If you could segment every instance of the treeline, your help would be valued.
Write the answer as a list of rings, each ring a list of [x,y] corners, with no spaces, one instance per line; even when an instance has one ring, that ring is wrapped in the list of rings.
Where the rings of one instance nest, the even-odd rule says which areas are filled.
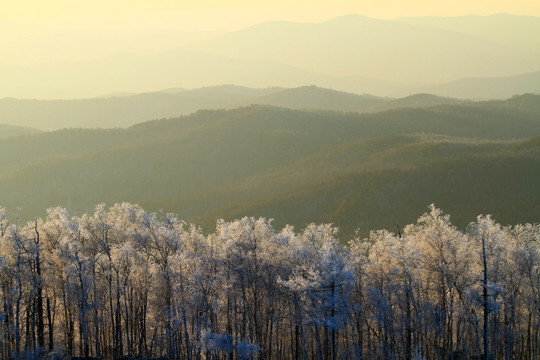
[[[502,227],[489,216],[480,216],[463,232],[452,225],[448,216],[432,205],[416,222],[392,233],[385,230],[373,231],[366,239],[354,238],[345,247],[337,238],[337,229],[329,224],[310,224],[298,232],[288,225],[278,232],[266,218],[246,218],[229,222],[218,221],[216,231],[209,235],[169,214],[151,213],[134,204],[124,203],[108,208],[99,205],[93,214],[76,216],[61,208],[49,208],[47,218],[23,225],[7,223],[4,209],[0,210],[0,359],[95,357],[101,359],[132,357],[179,359],[503,359],[537,359],[539,354],[540,304],[540,225],[530,224]]]

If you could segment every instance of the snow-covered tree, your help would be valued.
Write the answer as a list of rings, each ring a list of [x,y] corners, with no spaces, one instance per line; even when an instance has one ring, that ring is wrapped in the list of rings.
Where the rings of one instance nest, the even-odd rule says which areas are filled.
[[[420,359],[489,357],[495,359],[536,358],[539,352],[540,308],[540,224],[527,224],[503,227],[488,216],[480,216],[463,232],[451,224],[450,217],[433,205],[415,223],[394,234],[386,230],[374,230],[366,238],[356,237],[345,246],[339,239],[337,229],[330,224],[308,224],[301,232],[288,225],[277,231],[269,219],[248,217],[218,222],[214,233],[208,235],[170,214],[147,212],[136,204],[122,203],[108,207],[99,204],[93,213],[77,216],[64,208],[49,208],[46,218],[20,225],[18,220],[8,225],[4,210],[0,208],[0,358],[69,358],[80,355],[115,360],[124,356],[177,359]]]

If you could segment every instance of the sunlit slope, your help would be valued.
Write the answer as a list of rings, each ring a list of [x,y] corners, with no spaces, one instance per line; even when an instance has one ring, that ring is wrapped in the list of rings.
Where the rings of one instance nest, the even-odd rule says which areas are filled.
[[[537,185],[540,181],[540,139],[538,138],[526,149],[520,149],[521,144],[509,149],[487,153],[470,155],[424,163],[412,167],[387,169],[375,171],[365,171],[337,178],[311,186],[302,187],[283,194],[269,196],[256,202],[224,207],[209,212],[195,220],[211,229],[215,218],[221,216],[230,219],[245,215],[270,217],[275,219],[278,226],[288,223],[301,228],[308,222],[331,222],[340,227],[344,238],[351,238],[358,227],[364,236],[371,228],[384,228],[395,230],[397,224],[407,224],[424,211],[426,204],[433,203],[453,211],[453,223],[461,227],[472,221],[479,212],[492,214],[504,224],[512,224],[518,221],[537,222],[540,217],[540,189]]]
[[[503,43],[498,43],[472,35],[443,29],[410,24],[395,20],[379,20],[356,15],[349,15],[332,19],[321,23],[301,23],[273,22],[261,24],[208,41],[202,44],[193,45],[191,49],[221,56],[255,60],[265,59],[316,72],[339,76],[365,76],[388,81],[420,83],[441,83],[468,77],[506,76],[539,70],[540,58],[540,48],[526,47],[516,47]]]
[[[208,110],[180,118],[148,122],[123,130],[66,130],[0,141],[0,154],[13,154],[0,157],[0,202],[11,210],[22,206],[24,219],[41,214],[50,206],[61,205],[79,211],[89,211],[98,202],[134,201],[156,210],[160,208],[178,213],[188,219],[194,219],[215,209],[264,201],[270,196],[277,199],[288,193],[300,193],[317,184],[331,183],[362,171],[385,171],[467,156],[498,153],[516,144],[507,140],[540,135],[538,97],[524,96],[500,102],[448,105],[419,109],[412,108],[371,114],[291,110],[264,106],[253,106],[232,110]],[[501,139],[505,141],[481,141],[476,139]],[[441,135],[414,135],[422,132]]]
[[[204,225],[213,225],[212,217],[227,216],[230,210],[240,204],[241,209],[249,207],[254,203],[266,201],[298,193],[300,194],[314,186],[328,186],[337,179],[361,172],[377,172],[395,168],[404,169],[440,160],[457,158],[474,154],[490,154],[507,149],[515,145],[514,141],[479,140],[424,134],[409,134],[405,135],[390,135],[376,138],[362,139],[342,145],[338,145],[318,151],[277,168],[272,169],[264,173],[247,177],[232,184],[225,184],[210,191],[175,198],[149,199],[143,201],[144,205],[156,208],[181,208],[188,214],[206,213]],[[314,215],[306,208],[307,213]],[[209,212],[205,209],[214,209]]]

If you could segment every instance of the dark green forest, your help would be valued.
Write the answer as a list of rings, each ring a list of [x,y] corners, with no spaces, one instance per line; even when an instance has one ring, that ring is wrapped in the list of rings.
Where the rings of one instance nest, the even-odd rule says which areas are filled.
[[[20,218],[27,220],[44,215],[47,207],[62,206],[79,213],[91,211],[96,204],[128,201],[140,204],[152,211],[162,210],[173,212],[211,232],[217,218],[232,219],[246,215],[275,218],[276,224],[302,226],[313,221],[335,223],[344,238],[351,238],[358,227],[365,235],[372,227],[394,229],[397,224],[409,223],[419,216],[428,203],[435,202],[454,214],[455,224],[462,228],[479,213],[493,214],[503,224],[538,220],[539,187],[534,185],[540,182],[540,140],[540,97],[536,95],[520,95],[504,101],[474,102],[389,110],[370,114],[313,110],[294,110],[263,105],[255,105],[229,110],[202,110],[190,115],[141,123],[125,129],[66,129],[0,140],[0,199],[11,217],[20,206]]]

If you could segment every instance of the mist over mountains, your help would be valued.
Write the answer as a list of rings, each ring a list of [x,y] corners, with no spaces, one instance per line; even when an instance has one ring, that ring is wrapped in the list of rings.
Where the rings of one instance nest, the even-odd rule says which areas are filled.
[[[461,13],[514,10],[525,14],[525,5],[476,2],[450,4],[322,2],[220,3],[159,1],[71,2],[56,0],[31,6],[5,2],[0,13],[1,40],[6,57],[20,65],[0,64],[0,304],[0,358],[33,360],[271,359],[528,359],[538,355],[540,325],[540,17],[507,15],[444,17],[413,17],[384,20],[348,14],[317,23],[272,21],[229,32],[220,30],[282,15],[297,20],[361,10],[386,16],[393,14]]]
[[[413,25],[394,20],[379,20],[356,15],[350,15],[332,19],[318,24],[303,24],[280,22],[265,23],[190,47],[195,50],[216,55],[254,60],[265,59],[305,69],[309,71],[339,76],[366,76],[387,81],[411,83],[441,83],[474,76],[478,77],[512,75],[522,72],[537,71],[540,51],[536,45],[518,48],[502,43],[468,34],[431,27]],[[536,22],[535,26],[540,26],[540,22]]]
[[[540,215],[537,207],[538,157],[540,72],[539,19],[501,14],[483,17],[374,19],[356,15],[344,16],[319,23],[268,22],[185,47],[150,55],[121,54],[90,62],[17,67],[0,65],[0,96],[11,96],[0,99],[0,159],[0,199],[7,208],[23,207],[26,218],[42,215],[47,207],[59,205],[84,213],[100,202],[133,201],[151,210],[165,209],[210,228],[217,218],[250,215],[275,217],[278,224],[292,223],[298,225],[313,221],[333,222],[350,236],[356,227],[390,227],[393,221],[406,222],[414,220],[429,202],[439,202],[458,217],[456,224],[463,225],[478,213],[493,213],[501,222],[528,221]],[[28,96],[52,100],[22,99]],[[144,92],[140,88],[162,90]]]
[[[540,60],[540,22],[537,18],[508,15],[498,15],[482,17],[420,18],[381,20],[351,14],[319,23],[268,22],[185,47],[153,54],[138,55],[125,53],[98,60],[75,63],[56,63],[28,66],[0,65],[0,97],[51,99],[60,98],[86,98],[114,92],[145,92],[174,87],[193,88],[223,84],[235,84],[250,87],[299,87],[311,84],[359,94],[368,93],[379,96],[401,97],[421,92],[420,88],[430,88],[429,93],[452,97],[482,99],[509,97],[517,93],[538,92],[538,75]],[[467,92],[450,91],[446,85],[439,93],[437,86],[468,78],[481,78],[479,88],[475,89],[475,80],[468,80]],[[503,91],[506,80],[500,80],[495,90],[483,82],[482,78],[504,78],[515,84],[514,76],[520,76],[522,85]]]
[[[67,100],[31,100],[6,98],[0,100],[0,123],[44,130],[53,130],[65,128],[104,128],[127,127],[152,119],[167,118],[190,114],[196,111],[206,109],[228,109],[257,104],[296,109],[328,110],[346,112],[370,113],[403,108],[422,108],[447,104],[474,104],[478,102],[465,101],[455,98],[438,96],[426,93],[420,93],[400,98],[380,97],[369,95],[360,95],[312,86],[286,89],[277,87],[260,89],[227,85],[189,90],[183,89],[170,89],[158,92],[87,99]]]
[[[0,124],[0,138],[7,138],[21,135],[25,135],[38,133],[41,131],[36,129],[25,127],[17,126],[4,124]]]
[[[417,91],[448,97],[452,97],[466,99],[500,99],[510,97],[516,94],[529,93],[540,93],[539,85],[540,83],[540,72],[535,72],[531,73],[505,77],[467,78],[458,80],[451,82],[433,86],[418,88]]]
[[[190,114],[201,109],[230,109],[255,104],[267,105],[297,109],[312,109],[351,112],[372,112],[407,107],[422,107],[463,102],[460,100],[425,94],[418,94],[398,99],[377,97],[369,95],[359,95],[311,86],[287,89],[281,88],[258,89],[227,85],[191,90],[179,89],[170,89],[159,92],[78,100],[48,100],[0,99],[0,123],[50,130],[65,128],[103,128],[126,127],[152,119],[173,117]]]
[[[481,39],[515,48],[538,50],[538,46],[540,42],[540,34],[534,30],[539,26],[540,20],[538,17],[530,16],[516,16],[504,13],[487,16],[480,16],[472,15],[456,17],[448,17],[432,16],[400,18],[396,20],[412,25],[434,28],[470,35]]]

